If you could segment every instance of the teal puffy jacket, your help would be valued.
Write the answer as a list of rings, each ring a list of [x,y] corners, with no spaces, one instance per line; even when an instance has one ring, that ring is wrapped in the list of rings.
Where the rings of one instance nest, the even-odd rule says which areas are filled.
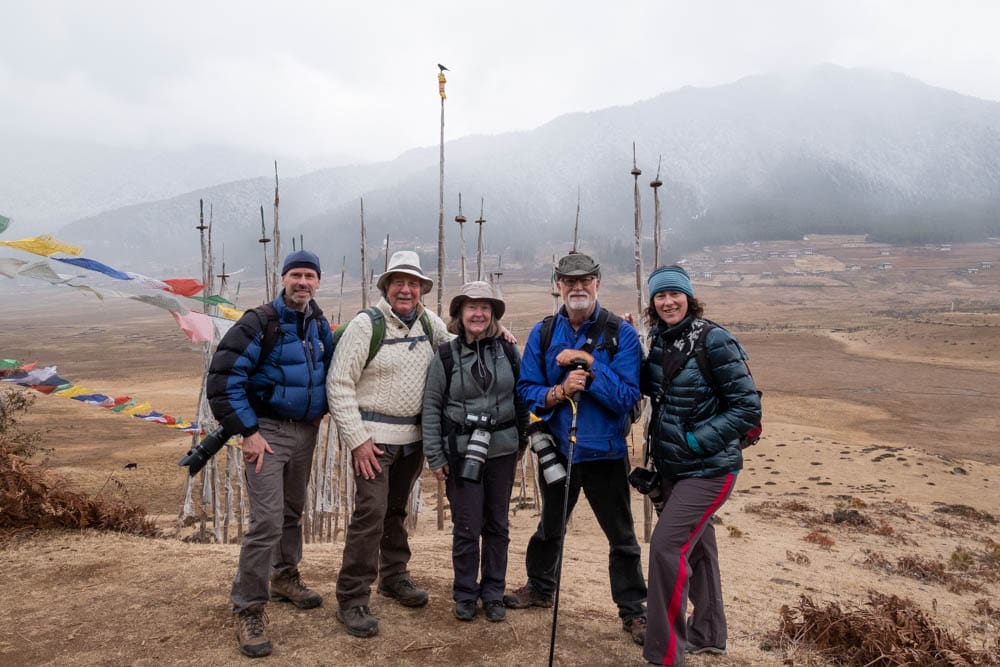
[[[652,414],[649,434],[652,454],[658,470],[668,478],[713,477],[739,471],[743,464],[739,438],[760,419],[761,411],[760,397],[745,361],[745,352],[733,336],[722,327],[712,327],[705,336],[706,355],[724,400],[717,396],[710,380],[704,377],[693,354],[669,383],[664,383],[662,359],[665,347],[689,330],[695,319],[688,317],[677,325],[668,328],[659,323],[652,331],[650,353],[641,365],[640,390],[652,399]],[[686,435],[690,431],[697,443],[690,443]]]

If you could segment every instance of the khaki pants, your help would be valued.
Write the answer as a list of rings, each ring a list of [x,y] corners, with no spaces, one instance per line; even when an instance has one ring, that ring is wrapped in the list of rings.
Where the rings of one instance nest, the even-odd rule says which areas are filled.
[[[405,524],[409,495],[423,465],[422,443],[405,447],[414,451],[404,456],[404,446],[377,444],[384,452],[377,458],[382,471],[374,479],[368,480],[355,475],[355,505],[346,536],[341,568],[337,582],[336,595],[341,609],[369,604],[372,584],[378,575],[382,581],[389,582],[408,574],[407,566],[411,555]]]
[[[265,455],[261,473],[255,472],[255,464],[248,464],[245,471],[247,493],[250,505],[250,523],[242,545],[237,572],[232,584],[231,599],[234,611],[238,612],[255,605],[268,602],[270,595],[269,587],[272,574],[298,565],[302,556],[302,538],[301,518],[306,497],[318,427],[312,423],[284,421],[263,418],[259,420],[260,433],[274,451]]]

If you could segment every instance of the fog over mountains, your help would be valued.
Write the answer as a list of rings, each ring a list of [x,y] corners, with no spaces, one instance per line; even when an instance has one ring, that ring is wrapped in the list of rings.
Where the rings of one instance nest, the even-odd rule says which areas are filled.
[[[540,242],[571,240],[579,186],[582,196],[581,234],[585,246],[615,258],[631,255],[632,205],[632,141],[637,147],[645,235],[651,238],[653,217],[651,181],[662,154],[660,195],[671,254],[708,243],[745,239],[792,238],[811,232],[868,232],[882,239],[914,242],[971,239],[1000,234],[1000,104],[960,95],[896,74],[823,65],[789,73],[755,76],[713,88],[685,88],[627,106],[561,116],[533,131],[461,138],[446,142],[445,194],[449,260],[457,257],[458,226],[454,222],[459,192],[463,193],[464,213],[471,220],[478,218],[480,197],[484,195],[487,247],[513,261],[533,261]],[[280,221],[286,250],[298,234],[328,262],[339,264],[341,254],[356,265],[359,246],[359,200],[363,195],[369,243],[374,253],[388,232],[394,247],[413,242],[435,248],[438,216],[438,146],[414,149],[389,162],[330,168],[281,179]],[[227,265],[259,265],[260,205],[271,228],[274,178],[256,178],[205,187],[160,200],[118,208],[73,222],[60,231],[61,238],[84,245],[87,256],[129,267],[194,269],[199,261],[197,222],[199,197],[212,206],[217,260],[224,244]],[[475,248],[475,225],[465,227],[469,250]],[[49,203],[73,196],[53,187]],[[251,168],[267,174],[271,162]],[[511,99],[496,103],[527,104],[531,101]]]

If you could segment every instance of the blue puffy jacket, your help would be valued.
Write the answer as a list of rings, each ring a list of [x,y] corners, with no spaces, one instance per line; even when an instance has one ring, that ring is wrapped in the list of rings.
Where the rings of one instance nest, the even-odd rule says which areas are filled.
[[[279,318],[279,337],[267,359],[259,363],[264,332],[260,318],[249,310],[222,338],[210,364],[206,392],[214,416],[228,433],[248,436],[258,431],[258,417],[311,421],[321,418],[327,411],[325,381],[333,350],[333,338],[329,325],[315,301],[311,301],[306,314],[289,308],[284,304],[283,291],[272,303]]]
[[[652,331],[650,352],[642,364],[640,385],[642,393],[652,398],[652,414],[649,435],[653,457],[658,470],[667,478],[712,477],[739,471],[744,464],[738,439],[760,420],[761,411],[760,397],[745,361],[746,355],[734,337],[722,327],[712,327],[705,336],[706,357],[725,400],[717,396],[710,381],[702,375],[694,355],[688,357],[685,364],[669,383],[664,383],[662,362],[664,347],[688,331],[695,320],[691,316],[669,329],[659,324]],[[693,442],[686,437],[687,432],[694,434]]]
[[[578,393],[577,436],[573,462],[620,459],[628,454],[625,437],[630,427],[629,412],[639,398],[638,380],[641,350],[636,332],[627,322],[623,322],[618,333],[618,348],[612,360],[605,349],[604,332],[598,338],[593,352],[594,362],[591,367],[593,377],[588,383],[586,391]],[[588,328],[596,321],[601,309],[599,303],[593,314],[578,332],[574,332],[563,309],[556,315],[551,342],[542,360],[540,352],[541,322],[535,325],[529,335],[522,359],[517,391],[532,413],[546,421],[563,455],[568,456],[569,445],[568,434],[572,419],[572,407],[566,402],[549,409],[544,408],[546,394],[552,386],[565,380],[566,369],[555,364],[555,357],[564,349],[579,349],[585,344]],[[548,373],[543,372],[543,363]]]

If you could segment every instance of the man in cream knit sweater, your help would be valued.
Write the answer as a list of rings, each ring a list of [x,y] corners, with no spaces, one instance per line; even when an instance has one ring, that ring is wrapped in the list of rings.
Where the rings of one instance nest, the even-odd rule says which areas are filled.
[[[370,637],[378,633],[378,620],[369,609],[371,586],[378,575],[378,592],[412,608],[426,605],[428,594],[414,585],[407,568],[410,552],[405,524],[409,494],[423,466],[422,438],[420,421],[426,372],[438,344],[451,339],[444,322],[420,303],[421,296],[431,291],[433,283],[421,269],[417,253],[410,251],[395,252],[377,285],[383,296],[376,306],[384,319],[385,337],[376,355],[368,362],[374,320],[363,311],[351,320],[337,345],[326,383],[330,411],[339,431],[341,443],[352,450],[356,486],[355,505],[346,536],[342,564],[335,591],[340,606],[337,615],[351,636]],[[430,322],[431,339],[420,320],[425,313]]]

